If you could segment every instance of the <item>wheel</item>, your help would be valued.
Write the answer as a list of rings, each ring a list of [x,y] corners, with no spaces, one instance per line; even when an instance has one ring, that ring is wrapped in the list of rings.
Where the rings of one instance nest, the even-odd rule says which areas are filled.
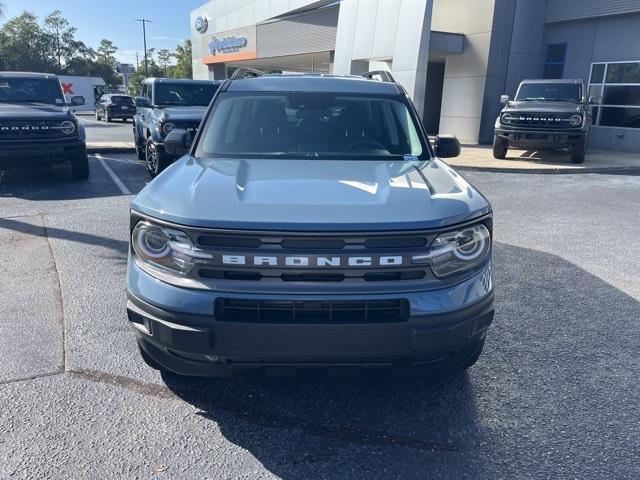
[[[582,142],[574,145],[571,149],[571,163],[576,164],[580,164],[584,163],[585,159],[586,151],[586,143],[587,143],[586,139]]]
[[[89,167],[88,156],[85,147],[80,152],[76,152],[72,154],[71,159],[71,165],[73,177],[78,180],[86,180],[89,176]]]
[[[140,344],[139,342],[138,344],[138,348],[141,356],[146,365],[155,370],[162,371],[166,370],[148,354]]]
[[[113,122],[112,121],[112,119],[108,112],[109,111],[105,111],[105,121],[109,123]]]
[[[95,112],[95,120],[100,122],[101,118],[98,112],[98,110],[96,107]]]
[[[493,146],[493,154],[494,158],[499,159],[505,159],[508,149],[508,144],[506,140],[502,138],[497,135],[494,135]]]
[[[172,160],[166,153],[153,142],[152,138],[148,137],[146,143],[146,149],[145,147],[147,167],[150,174],[154,177],[161,173],[164,169],[168,167]]]

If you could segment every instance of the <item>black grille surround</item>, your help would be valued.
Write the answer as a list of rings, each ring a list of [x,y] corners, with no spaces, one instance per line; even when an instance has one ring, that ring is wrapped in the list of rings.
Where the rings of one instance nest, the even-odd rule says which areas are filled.
[[[60,124],[67,119],[49,120],[6,120],[0,121],[0,141],[9,140],[16,141],[23,140],[72,138],[76,134],[68,135],[64,134],[60,128]]]
[[[293,233],[271,234],[219,234],[206,234],[198,232],[193,239],[199,249],[214,253],[217,258],[216,265],[200,265],[192,272],[195,277],[236,282],[258,282],[262,284],[280,285],[303,284],[346,285],[385,284],[391,282],[420,280],[431,276],[430,270],[425,265],[411,265],[411,256],[425,253],[436,235],[426,233],[376,234],[367,235],[351,234],[310,234]],[[222,264],[222,258],[226,255],[243,260],[244,264],[229,265]],[[371,259],[371,265],[348,265],[354,258]],[[307,260],[309,264],[304,266],[286,265],[286,259]],[[399,259],[403,261],[397,265],[382,265],[381,262]],[[267,259],[277,260],[277,264],[269,265]],[[254,263],[259,259],[265,260],[261,266]],[[330,260],[340,265],[327,265]]]
[[[566,113],[526,112],[505,112],[503,116],[507,115],[512,118],[511,122],[502,124],[506,127],[527,128],[552,129],[556,128],[564,130],[567,129],[580,129],[582,125],[574,126],[570,125],[569,118],[575,115],[580,115],[576,112]]]

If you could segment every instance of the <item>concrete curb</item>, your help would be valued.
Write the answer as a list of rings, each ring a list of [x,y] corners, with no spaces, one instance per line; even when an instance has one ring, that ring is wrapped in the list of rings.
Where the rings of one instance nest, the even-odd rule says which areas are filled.
[[[553,174],[560,175],[583,174],[625,174],[640,175],[640,166],[587,167],[578,169],[550,167],[522,168],[515,167],[511,168],[497,167],[467,166],[448,165],[456,170],[463,171],[474,171],[500,173],[529,174]]]
[[[98,153],[135,153],[135,148],[133,147],[120,146],[116,147],[112,146],[95,146],[87,145],[87,153],[91,154]]]

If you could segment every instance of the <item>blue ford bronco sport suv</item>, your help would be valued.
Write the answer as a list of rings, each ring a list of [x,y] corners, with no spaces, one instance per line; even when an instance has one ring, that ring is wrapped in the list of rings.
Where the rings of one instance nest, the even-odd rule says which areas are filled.
[[[389,373],[459,371],[473,365],[480,355],[493,314],[492,249],[492,211],[489,202],[440,158],[459,155],[460,145],[454,137],[438,137],[433,148],[404,89],[386,72],[371,72],[364,77],[316,75],[268,75],[238,71],[217,92],[194,139],[186,130],[173,129],[164,141],[165,149],[183,156],[143,189],[131,204],[127,316],[135,329],[142,356],[150,366],[186,375],[211,376],[248,375],[353,375],[372,371]]]

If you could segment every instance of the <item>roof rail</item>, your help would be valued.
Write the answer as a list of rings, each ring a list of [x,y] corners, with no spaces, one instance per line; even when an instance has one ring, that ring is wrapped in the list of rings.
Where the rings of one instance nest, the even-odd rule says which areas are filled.
[[[229,80],[236,80],[241,78],[250,77],[254,77],[261,76],[265,74],[263,71],[251,68],[245,67],[240,67],[234,71]]]
[[[382,82],[397,83],[390,71],[384,70],[374,70],[361,74],[362,77],[369,79],[375,79],[375,77],[379,76]]]

